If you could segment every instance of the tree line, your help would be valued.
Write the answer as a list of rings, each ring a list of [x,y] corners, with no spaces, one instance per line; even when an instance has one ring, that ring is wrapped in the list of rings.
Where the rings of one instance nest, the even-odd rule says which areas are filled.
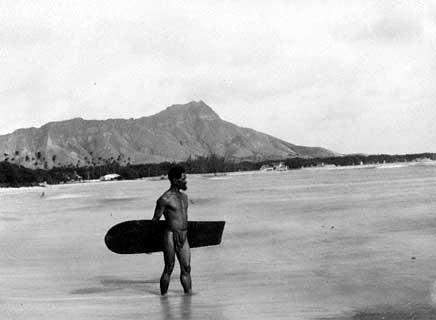
[[[52,184],[66,183],[74,181],[98,179],[104,175],[114,173],[119,174],[121,179],[135,179],[148,177],[165,176],[170,167],[175,162],[168,162],[144,164],[123,164],[115,159],[107,159],[99,165],[94,164],[59,166],[48,169],[32,169],[7,161],[0,162],[0,187],[36,186],[43,183]],[[313,167],[329,165],[342,166],[402,162],[408,162],[420,159],[427,159],[436,160],[436,153],[423,153],[419,154],[390,155],[386,154],[374,155],[351,155],[323,158],[290,158],[283,160],[248,161],[226,160],[225,158],[214,155],[177,162],[184,167],[187,173],[214,174],[230,172],[259,170],[262,166],[280,162],[284,163],[290,169],[297,169],[305,167]]]
[[[79,159],[74,163],[70,161],[69,163],[60,163],[56,154],[48,154],[38,151],[31,153],[27,152],[27,153],[16,150],[15,152],[11,153],[4,152],[0,157],[4,161],[16,164],[20,166],[21,165],[35,169],[49,169],[53,167],[69,167],[94,166],[105,165],[112,162],[117,162],[123,165],[130,164],[131,158],[124,155],[125,154],[120,154],[116,157],[112,156],[106,159],[100,156],[94,156],[92,151],[86,156],[82,159]]]

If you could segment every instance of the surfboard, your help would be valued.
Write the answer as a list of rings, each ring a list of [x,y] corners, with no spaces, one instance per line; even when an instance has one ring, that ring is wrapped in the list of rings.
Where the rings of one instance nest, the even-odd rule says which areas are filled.
[[[113,252],[120,254],[130,254],[158,252],[163,250],[163,237],[166,224],[164,220],[158,222],[149,220],[131,220],[119,223],[110,228],[106,234],[104,240],[107,248]],[[225,221],[188,221],[188,240],[191,248],[218,245],[221,243],[223,231],[225,225]]]

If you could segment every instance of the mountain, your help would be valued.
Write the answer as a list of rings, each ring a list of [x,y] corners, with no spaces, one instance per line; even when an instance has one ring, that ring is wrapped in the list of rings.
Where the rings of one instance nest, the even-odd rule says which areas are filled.
[[[101,164],[106,160],[116,160],[123,164],[153,163],[167,161],[179,161],[213,154],[235,160],[253,160],[282,159],[292,157],[325,157],[339,155],[324,148],[298,146],[251,129],[240,127],[223,120],[207,105],[203,101],[193,102],[183,105],[174,105],[155,115],[134,119],[87,120],[77,118],[65,121],[47,123],[40,128],[19,129],[10,134],[0,136],[0,161],[4,159],[30,167],[49,167],[61,165],[80,165]]]

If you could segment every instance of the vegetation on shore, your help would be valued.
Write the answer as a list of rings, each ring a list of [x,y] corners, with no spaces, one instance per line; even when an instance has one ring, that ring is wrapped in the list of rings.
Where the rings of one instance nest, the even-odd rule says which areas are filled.
[[[67,183],[74,181],[98,179],[106,174],[115,173],[119,174],[122,179],[136,179],[140,178],[166,175],[167,172],[172,163],[168,162],[153,164],[131,164],[123,165],[117,161],[113,160],[100,165],[84,166],[74,165],[56,167],[49,169],[30,169],[20,165],[7,161],[0,162],[0,187],[38,186],[44,183],[51,184]],[[305,167],[316,167],[328,165],[342,166],[375,164],[384,163],[409,162],[419,159],[427,159],[436,160],[436,153],[422,153],[420,154],[390,155],[385,154],[377,155],[349,155],[337,157],[321,158],[291,158],[284,160],[272,160],[256,162],[252,161],[229,161],[215,155],[188,160],[180,163],[186,169],[187,173],[206,173],[229,172],[259,170],[262,166],[281,161],[290,169],[297,169]]]

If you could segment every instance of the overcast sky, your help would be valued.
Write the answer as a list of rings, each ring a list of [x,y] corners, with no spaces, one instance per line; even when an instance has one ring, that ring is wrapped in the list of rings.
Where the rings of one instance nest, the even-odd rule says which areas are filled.
[[[299,145],[320,146],[342,153],[389,153],[436,152],[436,1],[305,0],[267,1],[108,1],[3,1],[0,5],[0,134],[6,134],[23,127],[39,127],[47,122],[80,117],[85,119],[134,118],[151,115],[171,105],[203,100],[225,120],[261,131]]]

